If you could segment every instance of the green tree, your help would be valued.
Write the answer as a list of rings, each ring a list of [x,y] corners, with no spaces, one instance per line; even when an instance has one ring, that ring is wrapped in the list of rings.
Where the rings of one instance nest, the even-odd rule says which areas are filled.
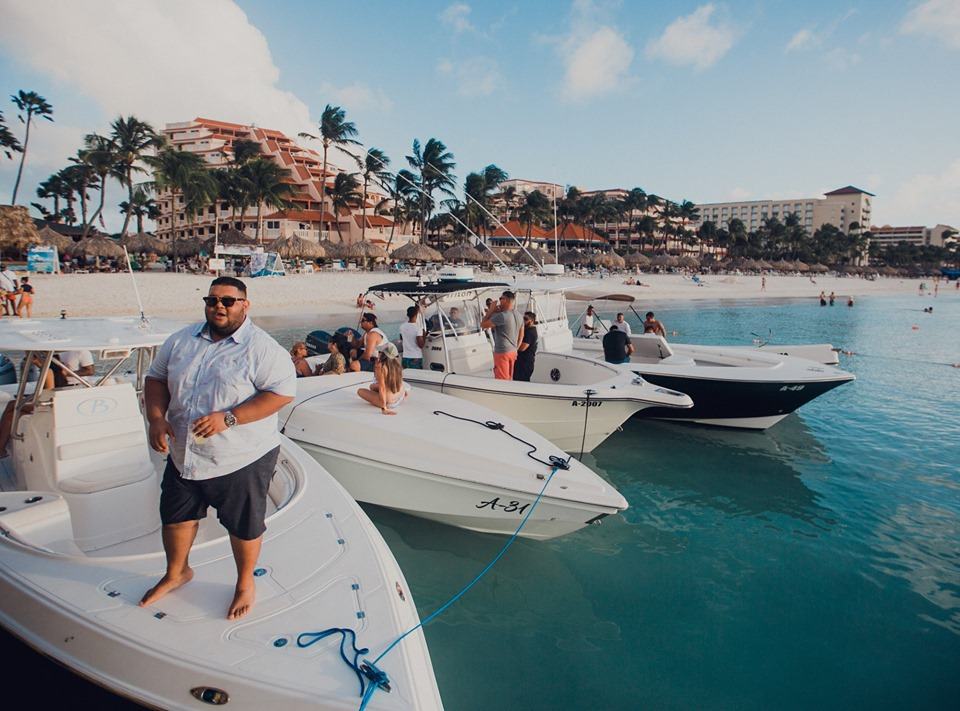
[[[106,192],[106,181],[115,171],[118,165],[118,156],[115,144],[109,138],[96,134],[88,134],[84,139],[84,146],[78,153],[78,159],[84,165],[88,166],[98,182],[100,196],[97,208],[83,226],[82,238],[87,238],[95,222],[102,213],[105,202]]]
[[[348,212],[361,198],[361,194],[358,189],[361,184],[354,173],[341,173],[337,174],[329,195],[332,203],[332,210],[334,215],[339,241],[343,241],[339,218],[339,213],[343,211]]]
[[[359,145],[358,141],[353,138],[359,134],[354,124],[346,119],[345,109],[327,104],[321,116],[319,124],[319,136],[308,133],[299,133],[300,137],[321,141],[323,151],[322,174],[320,189],[321,214],[325,209],[325,193],[328,159],[328,151],[331,146]],[[338,224],[338,235],[340,234],[339,221]]]
[[[12,101],[18,110],[18,119],[25,124],[25,132],[18,169],[13,190],[11,204],[15,204],[29,145],[31,127],[34,117],[39,117],[52,122],[53,109],[46,99],[35,92],[19,90],[17,94],[11,96]]]
[[[412,155],[405,156],[409,165],[415,172],[415,181],[420,191],[420,208],[421,242],[427,239],[427,225],[435,206],[433,195],[436,191],[449,197],[454,197],[453,189],[456,179],[453,171],[456,165],[453,156],[442,141],[431,137],[422,148],[418,139],[414,139],[412,147]]]
[[[276,163],[270,158],[263,157],[254,159],[247,163],[239,170],[249,183],[251,200],[257,205],[257,223],[256,236],[258,241],[262,244],[262,210],[264,205],[277,209],[283,209],[289,205],[289,200],[294,191],[290,179],[289,171]]]
[[[127,188],[128,197],[126,202],[129,209],[134,205],[134,187],[133,174],[145,172],[139,165],[147,151],[159,145],[160,140],[158,135],[150,124],[132,116],[126,117],[120,116],[112,122],[110,136],[116,155],[116,169],[120,183]],[[132,215],[128,208],[125,214],[121,235],[126,235]]]
[[[2,111],[0,111],[0,148],[8,158],[12,160],[14,153],[22,152],[22,147],[17,139],[7,126]]]

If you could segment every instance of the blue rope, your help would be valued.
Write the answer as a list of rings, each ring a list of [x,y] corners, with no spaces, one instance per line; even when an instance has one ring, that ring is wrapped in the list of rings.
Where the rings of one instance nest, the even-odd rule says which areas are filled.
[[[369,652],[369,648],[357,648],[355,631],[349,628],[330,628],[321,632],[302,633],[297,638],[298,647],[305,648],[327,637],[337,633],[341,634],[340,655],[343,660],[356,674],[360,684],[360,694],[362,698],[359,711],[364,711],[377,689],[390,690],[389,679],[386,673],[378,668],[377,664],[406,637],[430,622],[450,607],[475,585],[503,556],[517,538],[542,498],[548,485],[559,470],[569,468],[569,459],[554,465],[542,488],[514,532],[493,559],[474,578],[443,604],[419,623],[402,634],[371,662],[365,658],[362,663],[358,663],[360,656]],[[344,649],[348,636],[353,650],[353,659],[349,658]]]

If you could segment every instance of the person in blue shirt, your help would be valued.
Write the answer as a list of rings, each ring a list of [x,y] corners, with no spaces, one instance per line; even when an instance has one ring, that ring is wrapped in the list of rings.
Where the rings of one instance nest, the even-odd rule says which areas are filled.
[[[193,573],[189,565],[189,552],[208,507],[213,506],[222,525],[228,530],[238,573],[234,596],[226,614],[229,620],[247,615],[255,601],[254,573],[265,528],[266,493],[275,470],[280,442],[276,413],[296,395],[296,375],[290,356],[277,342],[248,318],[249,303],[244,282],[232,277],[215,278],[204,301],[205,321],[185,328],[171,335],[160,347],[145,381],[145,404],[151,448],[169,455],[161,486],[160,513],[167,566],[164,577],[145,593],[139,605],[147,607],[192,579]]]

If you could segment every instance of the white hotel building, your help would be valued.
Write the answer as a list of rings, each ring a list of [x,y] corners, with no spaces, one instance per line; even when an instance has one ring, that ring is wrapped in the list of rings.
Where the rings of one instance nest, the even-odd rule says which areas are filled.
[[[759,229],[765,219],[777,217],[782,223],[788,214],[797,213],[801,223],[811,234],[828,222],[846,233],[855,222],[865,231],[871,223],[873,194],[852,186],[847,186],[824,194],[824,198],[802,198],[697,204],[701,218],[693,225],[694,230],[707,221],[712,221],[719,227],[725,227],[731,219],[739,218],[749,232]]]

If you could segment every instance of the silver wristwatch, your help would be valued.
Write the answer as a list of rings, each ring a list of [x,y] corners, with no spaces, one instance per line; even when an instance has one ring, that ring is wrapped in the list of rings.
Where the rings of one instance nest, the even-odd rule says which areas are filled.
[[[235,415],[231,411],[227,411],[224,416],[224,423],[228,429],[237,425],[237,419]]]

